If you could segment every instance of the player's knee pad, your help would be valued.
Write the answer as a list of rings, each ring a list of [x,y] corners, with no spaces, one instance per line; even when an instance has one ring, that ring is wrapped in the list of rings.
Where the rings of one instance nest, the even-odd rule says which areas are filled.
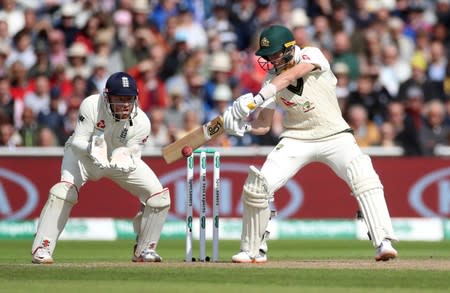
[[[349,183],[355,197],[357,197],[367,191],[379,188],[382,189],[383,187],[379,178],[373,167],[370,157],[364,154],[357,157],[353,159],[347,167],[347,176],[349,179]]]
[[[67,202],[73,205],[77,203],[78,201],[78,193],[76,188],[73,184],[66,182],[58,182],[50,189],[49,193],[49,197],[59,199]]]
[[[171,202],[170,197],[170,193],[168,188],[165,188],[159,192],[153,194],[146,200],[145,204],[150,207],[153,208],[163,208],[170,207]]]
[[[266,179],[259,171],[256,167],[250,165],[248,176],[244,185],[243,190],[243,202],[247,205],[253,207],[260,208],[264,208],[268,207],[268,202],[271,197],[268,190],[268,184]]]

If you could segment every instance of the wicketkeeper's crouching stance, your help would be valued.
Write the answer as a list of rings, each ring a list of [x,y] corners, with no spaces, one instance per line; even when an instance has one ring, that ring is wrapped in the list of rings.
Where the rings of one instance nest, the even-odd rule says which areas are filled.
[[[251,165],[242,193],[243,209],[243,226],[241,238],[241,251],[232,257],[232,261],[237,263],[254,262],[261,263],[267,261],[267,228],[271,214],[268,201],[273,200],[274,192],[278,190],[304,166],[312,162],[320,162],[326,164],[342,179],[347,183],[359,204],[373,244],[376,249],[375,259],[385,261],[397,257],[397,251],[392,247],[391,240],[398,240],[394,233],[384,196],[383,187],[369,157],[363,153],[356,143],[351,129],[342,116],[335,93],[336,79],[327,60],[318,48],[309,47],[301,48],[295,45],[295,40],[290,30],[282,26],[274,25],[264,30],[261,34],[257,54],[260,58],[260,65],[269,71],[264,85],[257,95],[246,94],[238,98],[224,114],[224,127],[229,134],[241,136],[249,130],[256,135],[266,134],[271,127],[273,114],[276,106],[282,107],[284,132],[280,135],[281,140],[268,156],[260,171]],[[249,123],[245,120],[256,106],[260,108],[256,118]],[[324,205],[328,204],[324,198]]]
[[[157,244],[170,207],[170,199],[169,190],[163,187],[155,174],[141,158],[141,151],[149,135],[150,129],[150,122],[147,116],[137,105],[138,94],[135,80],[125,72],[119,72],[110,76],[106,83],[104,93],[90,96],[84,99],[80,107],[77,125],[73,135],[67,140],[61,170],[61,180],[52,187],[49,192],[49,197],[41,213],[36,235],[32,247],[32,263],[47,264],[53,263],[53,254],[57,241],[67,222],[72,208],[77,202],[80,189],[89,180],[96,181],[103,177],[109,178],[123,188],[140,199],[142,207],[133,221],[137,239],[132,258],[132,262],[159,262],[163,260],[156,252]],[[112,196],[105,193],[105,202],[113,200]]]

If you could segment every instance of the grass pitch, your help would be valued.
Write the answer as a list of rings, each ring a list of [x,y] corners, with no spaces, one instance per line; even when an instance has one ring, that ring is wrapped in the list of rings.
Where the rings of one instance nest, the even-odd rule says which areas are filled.
[[[133,241],[60,241],[54,255],[56,263],[52,265],[32,265],[30,254],[31,240],[0,240],[0,292],[187,292],[246,292],[324,292],[448,292],[450,285],[450,242],[401,242],[395,245],[399,252],[399,258],[393,261],[382,263],[373,261],[374,251],[368,241],[348,240],[286,240],[270,241],[269,262],[265,264],[231,264],[230,259],[239,247],[239,241],[221,241],[220,246],[221,263],[184,263],[184,241],[161,239],[158,251],[164,258],[164,263],[131,263],[130,258]]]

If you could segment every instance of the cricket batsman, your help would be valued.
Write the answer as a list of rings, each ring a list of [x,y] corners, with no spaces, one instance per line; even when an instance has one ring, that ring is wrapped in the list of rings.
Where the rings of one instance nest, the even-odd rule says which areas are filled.
[[[254,97],[251,93],[240,96],[224,114],[224,126],[229,134],[240,136],[249,131],[255,135],[264,135],[270,130],[274,111],[277,105],[284,111],[283,122],[284,129],[277,145],[269,154],[260,170],[251,165],[242,191],[243,211],[243,223],[240,252],[232,257],[232,261],[238,263],[263,263],[267,261],[267,228],[270,217],[269,201],[274,200],[274,193],[278,190],[303,167],[312,162],[320,162],[329,166],[335,174],[347,183],[358,203],[368,229],[370,238],[375,249],[375,261],[384,261],[394,259],[398,252],[392,247],[391,240],[398,240],[394,233],[390,217],[384,196],[383,187],[369,157],[363,153],[356,143],[352,130],[343,118],[336,97],[336,78],[330,69],[330,64],[320,50],[314,47],[301,48],[296,45],[292,32],[284,26],[274,25],[262,31],[259,40],[259,48],[256,53],[260,66],[268,72],[262,88]],[[259,107],[260,111],[252,122],[247,122],[247,118],[254,107]]]
[[[138,198],[142,204],[141,208],[134,219],[133,224],[137,237],[132,258],[132,262],[161,262],[162,258],[156,251],[158,241],[170,207],[170,199],[169,190],[163,187],[154,172],[141,158],[141,151],[149,135],[150,129],[150,122],[147,116],[138,106],[138,93],[135,80],[128,74],[124,72],[118,72],[111,75],[108,79],[103,93],[92,95],[84,99],[80,106],[78,121],[74,132],[66,143],[62,163],[60,181],[51,187],[48,199],[41,213],[34,241],[32,245],[32,262],[36,264],[53,264],[53,254],[58,239],[66,224],[72,208],[78,201],[80,189],[89,180],[95,181],[104,177],[108,178]],[[114,198],[111,194],[105,194],[103,206],[97,208],[106,208]]]

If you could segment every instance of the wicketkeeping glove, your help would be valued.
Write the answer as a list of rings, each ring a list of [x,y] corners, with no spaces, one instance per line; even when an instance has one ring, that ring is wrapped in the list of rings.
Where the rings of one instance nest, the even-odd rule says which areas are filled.
[[[251,125],[239,119],[235,119],[233,115],[232,114],[232,107],[230,107],[224,112],[223,116],[224,120],[224,127],[227,133],[230,135],[238,136],[242,137],[243,136],[245,132],[247,132],[251,130]]]
[[[104,139],[104,134],[102,133],[99,135],[94,135],[89,145],[88,150],[89,157],[93,160],[93,164],[99,168],[102,169],[108,168],[109,166],[108,156],[107,151],[107,147],[106,143]]]
[[[112,152],[110,164],[111,168],[127,173],[134,171],[136,167],[133,157],[129,148],[127,147],[120,147],[118,148],[117,148]]]

